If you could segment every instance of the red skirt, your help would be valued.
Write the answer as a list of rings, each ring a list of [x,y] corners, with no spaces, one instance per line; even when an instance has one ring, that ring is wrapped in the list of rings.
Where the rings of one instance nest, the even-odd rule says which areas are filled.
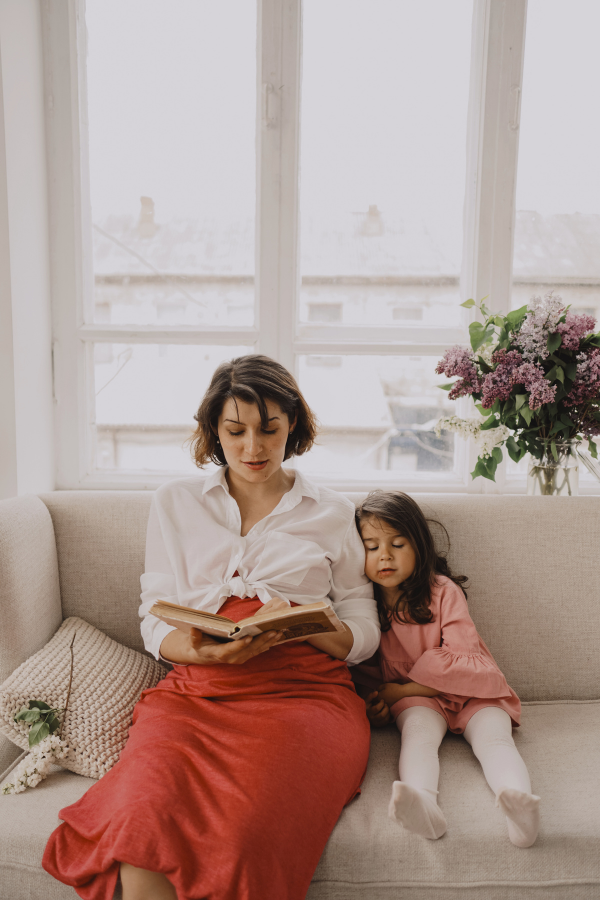
[[[242,665],[176,666],[157,687],[144,692],[135,708],[129,738],[118,764],[77,802],[59,812],[62,823],[49,838],[42,865],[55,879],[72,886],[84,900],[112,900],[121,862],[165,874],[176,889],[178,900],[303,900],[325,844],[344,806],[357,794],[366,769],[371,738],[363,703],[355,692],[346,664],[302,641],[273,648]],[[254,614],[261,602],[230,597],[220,611],[235,620]]]

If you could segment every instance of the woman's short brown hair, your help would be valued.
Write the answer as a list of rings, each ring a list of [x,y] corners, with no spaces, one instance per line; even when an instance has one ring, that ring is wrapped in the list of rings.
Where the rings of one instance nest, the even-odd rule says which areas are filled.
[[[223,363],[217,368],[195,416],[198,426],[191,440],[192,455],[198,467],[202,467],[211,461],[222,466],[227,464],[221,445],[217,440],[217,422],[227,399],[240,400],[257,406],[260,413],[262,428],[268,429],[268,413],[265,400],[276,402],[291,422],[296,418],[295,426],[287,441],[284,459],[303,454],[312,448],[317,432],[316,418],[308,406],[294,378],[286,368],[269,357],[262,355],[246,355]]]

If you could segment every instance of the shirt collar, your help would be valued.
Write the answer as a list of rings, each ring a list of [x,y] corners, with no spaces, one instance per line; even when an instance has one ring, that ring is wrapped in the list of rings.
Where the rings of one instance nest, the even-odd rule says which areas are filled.
[[[320,494],[318,486],[306,479],[302,473],[295,469],[295,481],[291,490],[282,497],[283,503],[286,508],[292,508],[298,504],[301,500],[305,496],[315,500],[318,504],[320,500]],[[230,493],[225,475],[227,467],[220,467],[205,479],[202,491],[203,495],[216,487],[221,486],[228,495]]]
[[[225,475],[227,466],[219,467],[219,468],[211,474],[207,476],[204,482],[202,493],[203,495],[219,485],[223,487],[227,494],[229,494],[229,490]]]

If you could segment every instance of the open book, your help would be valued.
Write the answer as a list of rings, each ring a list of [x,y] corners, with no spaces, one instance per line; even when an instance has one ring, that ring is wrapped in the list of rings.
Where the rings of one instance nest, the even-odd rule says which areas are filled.
[[[329,632],[340,632],[344,630],[343,625],[331,607],[323,601],[255,615],[243,619],[236,623],[227,617],[180,605],[164,600],[157,600],[150,610],[150,613],[170,625],[187,632],[194,627],[218,640],[228,641],[241,639],[248,636],[255,636],[267,631],[281,631],[285,634],[280,643]]]

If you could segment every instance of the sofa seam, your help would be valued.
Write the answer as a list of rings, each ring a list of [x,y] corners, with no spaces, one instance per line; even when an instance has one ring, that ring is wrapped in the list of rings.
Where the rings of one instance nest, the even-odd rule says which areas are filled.
[[[550,881],[491,881],[465,882],[428,882],[420,881],[404,882],[390,881],[390,882],[335,881],[328,879],[319,880],[313,879],[312,884],[369,887],[418,888],[461,889],[488,887],[518,887],[545,888],[558,886],[581,885],[593,885],[600,884],[600,878],[594,879],[558,879]]]

